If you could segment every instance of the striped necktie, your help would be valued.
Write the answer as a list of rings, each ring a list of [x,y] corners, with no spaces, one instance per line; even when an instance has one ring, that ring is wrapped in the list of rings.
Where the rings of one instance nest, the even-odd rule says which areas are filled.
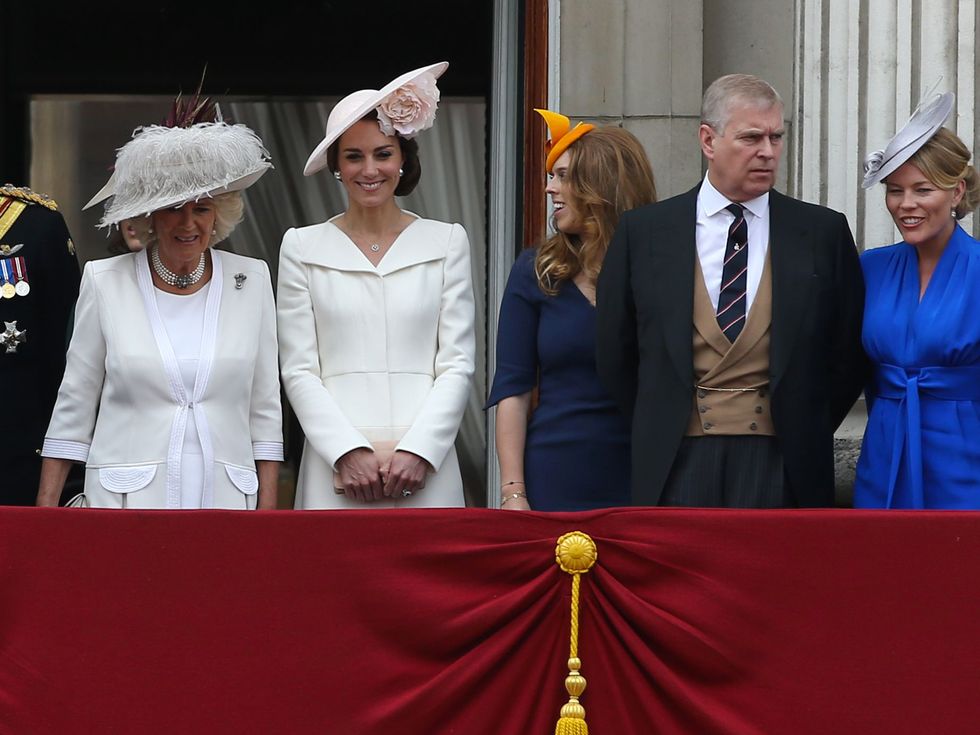
[[[735,218],[729,229],[717,310],[717,318],[719,325],[730,342],[734,343],[743,328],[746,318],[747,278],[748,261],[747,226],[742,205],[733,203],[725,207]]]

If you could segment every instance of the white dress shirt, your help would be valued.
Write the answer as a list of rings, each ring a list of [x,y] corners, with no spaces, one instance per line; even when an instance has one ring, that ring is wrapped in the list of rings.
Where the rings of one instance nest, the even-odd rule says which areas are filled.
[[[696,230],[696,243],[698,255],[707,290],[713,306],[717,311],[729,228],[735,217],[725,208],[733,203],[722,195],[711,183],[706,174],[698,195]],[[745,216],[748,233],[748,262],[746,308],[747,316],[753,303],[762,274],[769,241],[769,192],[741,204],[745,209]]]

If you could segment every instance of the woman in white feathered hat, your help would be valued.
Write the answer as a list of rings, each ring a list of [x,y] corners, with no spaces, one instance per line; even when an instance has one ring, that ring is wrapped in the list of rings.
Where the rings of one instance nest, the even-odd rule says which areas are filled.
[[[85,502],[90,506],[132,508],[274,508],[276,503],[276,481],[282,446],[274,303],[268,266],[262,261],[212,249],[243,219],[241,193],[272,166],[259,138],[245,126],[214,122],[181,127],[150,126],[139,130],[119,152],[110,182],[91,203],[111,197],[100,226],[108,227],[132,218],[145,250],[86,264],[64,378],[42,450],[44,458],[38,505],[56,505],[71,462],[86,463]]]
[[[341,100],[330,113],[324,137],[306,163],[306,176],[328,167],[347,192],[347,211],[322,224],[288,230],[280,252],[278,303],[283,386],[307,437],[295,499],[297,508],[387,507],[462,506],[464,502],[461,477],[454,446],[474,370],[474,310],[467,235],[461,226],[425,219],[399,208],[394,197],[412,192],[422,172],[415,135],[432,125],[439,96],[436,81],[449,64],[439,63],[403,74],[380,90],[359,90]]]

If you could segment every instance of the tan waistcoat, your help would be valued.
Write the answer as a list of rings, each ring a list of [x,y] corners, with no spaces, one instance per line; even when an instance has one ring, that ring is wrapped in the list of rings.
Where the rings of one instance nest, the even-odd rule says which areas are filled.
[[[686,436],[737,435],[775,435],[770,409],[769,384],[769,357],[772,305],[772,291],[770,261],[767,251],[763,273],[745,325],[734,343],[730,342],[719,326],[705,284],[699,261],[695,257],[694,297],[693,362],[695,385],[693,408],[686,432]]]

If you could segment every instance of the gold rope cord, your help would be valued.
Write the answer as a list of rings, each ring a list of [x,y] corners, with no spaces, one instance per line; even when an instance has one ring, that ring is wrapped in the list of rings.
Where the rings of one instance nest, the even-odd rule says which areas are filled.
[[[0,239],[4,236],[22,213],[26,209],[28,205],[19,201],[8,199],[8,205],[2,211],[0,215]]]
[[[578,657],[579,605],[581,575],[587,573],[597,561],[597,549],[593,539],[583,532],[574,531],[561,536],[558,540],[555,553],[557,565],[565,572],[572,575],[572,594],[571,601],[569,673],[565,680],[565,687],[570,697],[569,702],[563,705],[555,730],[555,735],[588,735],[588,728],[585,718],[585,709],[579,701],[586,687],[586,679],[580,673],[581,661]]]

